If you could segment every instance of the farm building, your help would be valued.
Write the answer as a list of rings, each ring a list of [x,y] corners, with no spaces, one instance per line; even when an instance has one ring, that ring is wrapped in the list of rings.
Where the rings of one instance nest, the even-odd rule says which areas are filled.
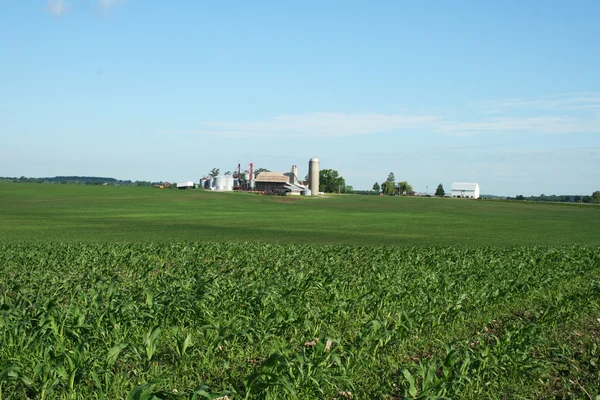
[[[186,189],[191,188],[192,190],[195,186],[195,183],[190,181],[186,182],[178,182],[177,184],[177,188],[180,189]]]
[[[273,172],[260,172],[255,180],[255,184],[256,190],[267,192],[279,193],[284,194],[300,195],[305,188],[297,183],[293,183],[295,177],[289,173]]]
[[[451,190],[451,194],[453,198],[469,198],[478,199],[480,196],[480,189],[478,183],[469,183],[453,182]]]

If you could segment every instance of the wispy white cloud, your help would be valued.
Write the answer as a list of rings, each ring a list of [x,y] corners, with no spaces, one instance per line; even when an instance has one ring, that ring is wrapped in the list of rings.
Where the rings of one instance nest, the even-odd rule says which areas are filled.
[[[99,0],[100,6],[104,9],[106,10],[118,4],[123,2],[125,0]]]
[[[423,130],[459,136],[465,136],[483,133],[521,132],[526,133],[549,134],[600,133],[600,119],[580,119],[569,117],[514,117],[492,118],[469,121],[452,120],[439,116],[412,116],[377,114],[312,113],[308,114],[286,115],[260,121],[203,123],[200,132],[234,137],[335,137],[399,132],[409,130]]]
[[[600,106],[600,93],[579,93],[535,100],[522,100],[516,99],[496,101],[493,105],[494,109],[474,112],[471,118],[456,118],[451,115],[407,115],[401,114],[320,112],[301,114],[288,114],[261,120],[237,122],[203,122],[198,132],[203,133],[235,137],[336,137],[400,132],[409,130],[413,131],[438,133],[455,136],[467,136],[486,133],[561,134],[588,133],[600,133],[600,108],[596,112],[595,108]]]
[[[495,163],[502,163],[517,164],[523,161],[531,162],[544,161],[549,162],[559,160],[572,162],[596,160],[600,164],[600,147],[571,147],[536,150],[530,149],[521,149],[513,147],[504,147],[496,150],[491,146],[440,146],[433,145],[414,149],[391,151],[384,151],[357,153],[356,156],[362,159],[395,160],[401,159],[414,161],[426,159],[432,161],[446,160],[451,159],[465,161],[480,165]]]
[[[596,118],[592,119],[586,119],[570,117],[556,116],[549,117],[514,117],[492,118],[476,121],[444,121],[438,125],[437,130],[450,133],[470,133],[494,131],[501,132],[511,132],[515,131],[533,133],[559,134],[580,133],[600,133],[600,120]]]
[[[600,110],[600,92],[582,92],[580,93],[572,93],[549,96],[539,99],[526,99],[518,98],[506,99],[498,101],[489,101],[481,103],[485,106],[491,108],[495,111],[502,109],[519,109],[552,110],[572,111],[575,110],[583,111],[590,110]]]
[[[520,160],[535,161],[542,161],[563,160],[568,159],[572,161],[591,159],[598,159],[600,156],[600,147],[574,147],[572,148],[560,148],[536,150],[531,150],[509,149],[498,151],[489,151],[477,153],[473,156],[481,161],[491,162],[495,161],[512,162]]]
[[[46,10],[47,8],[47,11],[54,15],[59,16],[65,13],[69,8],[69,4],[64,0],[48,0]]]
[[[63,14],[68,11],[71,7],[67,0],[47,0],[47,4],[46,8],[48,12],[54,15],[59,16]],[[97,0],[97,3],[102,9],[107,10],[119,4],[124,2],[126,0]]]
[[[258,136],[267,137],[279,136],[296,137],[316,136],[327,137],[371,134],[391,132],[398,130],[420,128],[430,126],[440,119],[436,116],[410,116],[369,113],[352,114],[321,112],[315,113],[288,115],[284,115],[261,121],[237,122],[224,122],[204,123],[202,131],[236,137]]]

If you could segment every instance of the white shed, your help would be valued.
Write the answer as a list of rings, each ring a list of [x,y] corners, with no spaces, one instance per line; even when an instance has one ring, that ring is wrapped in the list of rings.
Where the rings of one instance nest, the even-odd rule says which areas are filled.
[[[195,186],[195,183],[190,181],[186,182],[178,182],[176,185],[178,189],[183,189],[192,188],[192,190]]]
[[[478,199],[480,196],[480,189],[478,183],[453,182],[451,190],[452,197],[463,198],[469,198]]]

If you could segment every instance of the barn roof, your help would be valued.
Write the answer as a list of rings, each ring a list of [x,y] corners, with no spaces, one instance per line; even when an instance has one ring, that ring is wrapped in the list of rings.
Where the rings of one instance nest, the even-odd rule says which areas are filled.
[[[277,172],[260,172],[254,181],[259,182],[282,183],[288,183],[290,179],[290,178],[283,173]]]
[[[478,183],[457,182],[452,183],[452,189],[450,190],[457,191],[476,191],[478,187]]]
[[[306,189],[304,186],[296,184],[289,183],[285,185],[285,188],[293,192],[300,192]]]

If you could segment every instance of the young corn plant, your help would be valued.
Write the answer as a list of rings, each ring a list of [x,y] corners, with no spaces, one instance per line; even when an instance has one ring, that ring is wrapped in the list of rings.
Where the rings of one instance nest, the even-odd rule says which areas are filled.
[[[157,349],[159,337],[161,330],[160,326],[156,326],[150,330],[147,334],[144,343],[145,353],[147,361],[151,361]]]
[[[85,365],[86,357],[86,353],[90,346],[85,342],[81,342],[75,349],[64,353],[63,358],[62,365],[56,369],[62,380],[68,382],[68,388],[71,395],[74,395],[75,387],[75,381],[78,373],[82,370]]]
[[[58,385],[60,381],[58,371],[48,364],[44,363],[40,363],[35,367],[34,372],[34,380],[37,384],[38,382],[40,400],[44,400],[48,394],[53,392],[53,388]]]
[[[10,381],[18,381],[20,374],[20,367],[13,365],[7,365],[0,373],[0,400],[2,400],[3,386],[6,383]]]
[[[186,333],[182,331],[178,326],[172,327],[172,332],[174,336],[175,340],[175,349],[177,354],[179,358],[183,357],[188,349],[193,346],[192,335],[191,333]]]

